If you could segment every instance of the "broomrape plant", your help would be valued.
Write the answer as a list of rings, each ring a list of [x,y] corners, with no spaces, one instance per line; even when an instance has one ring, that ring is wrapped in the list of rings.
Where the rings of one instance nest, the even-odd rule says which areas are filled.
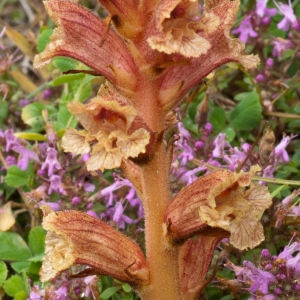
[[[99,19],[90,11],[68,0],[50,0],[44,2],[48,13],[57,26],[46,49],[35,57],[34,66],[39,69],[59,55],[77,59],[93,69],[95,74],[104,76],[107,82],[101,86],[97,95],[86,104],[74,101],[68,105],[69,111],[83,126],[83,130],[67,129],[62,140],[62,146],[65,151],[77,154],[90,154],[86,164],[89,171],[113,169],[120,167],[134,186],[143,204],[145,215],[145,255],[137,244],[101,220],[77,211],[54,212],[47,206],[43,207],[44,214],[43,227],[48,231],[46,239],[46,254],[40,274],[42,281],[49,281],[74,264],[88,265],[98,274],[110,275],[131,285],[142,299],[196,299],[209,281],[206,277],[216,244],[224,237],[228,237],[233,246],[241,250],[254,247],[264,240],[263,228],[257,217],[271,205],[271,196],[265,186],[250,183],[252,177],[259,169],[258,165],[251,167],[248,173],[219,170],[201,177],[182,190],[172,200],[169,188],[169,178],[173,152],[174,139],[167,140],[165,134],[170,126],[178,121],[174,111],[188,91],[216,68],[228,62],[238,62],[246,69],[256,67],[260,61],[257,56],[243,54],[244,44],[239,40],[231,37],[230,30],[235,20],[240,1],[220,0],[206,0],[202,14],[199,9],[198,1],[192,0],[125,0],[99,0],[109,13],[107,19]]]

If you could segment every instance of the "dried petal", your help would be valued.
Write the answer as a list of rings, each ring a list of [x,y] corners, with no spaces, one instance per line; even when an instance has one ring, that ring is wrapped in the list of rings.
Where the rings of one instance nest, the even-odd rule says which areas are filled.
[[[195,30],[196,29],[194,25],[196,17],[198,13],[198,2],[194,0],[166,0],[160,2],[155,12],[154,20],[154,24],[149,26],[153,28],[150,35],[147,40],[151,48],[168,54],[179,53],[186,57],[198,57],[202,54],[205,54],[210,47],[210,43],[205,38],[200,36]]]
[[[54,278],[63,270],[69,267],[73,264],[83,264],[88,265],[98,270],[101,274],[113,276],[119,280],[135,284],[148,282],[148,271],[145,258],[139,246],[116,230],[105,223],[88,215],[78,211],[56,212],[51,212],[48,207],[43,206],[44,214],[43,226],[48,232],[46,238],[46,253],[40,275],[42,281],[48,281]]]
[[[87,132],[79,132],[76,130],[72,128],[68,128],[65,133],[62,139],[62,146],[65,152],[72,152],[76,154],[85,154],[90,152],[90,148],[89,141],[94,138],[90,136],[87,135]]]

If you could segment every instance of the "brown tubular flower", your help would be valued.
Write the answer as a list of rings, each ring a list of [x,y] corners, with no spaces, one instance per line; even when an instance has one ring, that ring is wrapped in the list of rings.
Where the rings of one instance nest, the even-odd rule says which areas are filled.
[[[247,69],[256,67],[260,61],[257,55],[245,55],[243,52],[245,45],[239,39],[235,39],[230,36],[230,32],[235,20],[239,5],[239,1],[222,0],[218,1],[212,0],[206,0],[203,14],[197,24],[189,27],[194,29],[197,34],[208,42],[210,46],[208,50],[197,56],[190,55],[189,64],[178,66],[174,65],[167,70],[161,78],[162,82],[160,87],[159,96],[162,103],[166,103],[168,108],[174,107],[181,98],[187,93],[190,88],[200,82],[205,76],[218,67],[228,62],[237,62]],[[180,84],[180,89],[177,94],[175,99],[171,102],[169,98],[170,90],[177,89]]]
[[[145,284],[149,281],[148,271],[145,258],[139,246],[116,230],[105,223],[86,214],[78,211],[54,212],[47,206],[42,207],[44,213],[43,226],[47,231],[46,240],[46,255],[43,260],[42,268],[40,272],[41,280],[43,282],[51,280],[55,277],[62,271],[74,264],[82,264],[91,266],[101,274],[111,276],[134,285]]]
[[[241,250],[255,247],[264,239],[263,228],[259,221],[258,217],[271,205],[271,196],[268,190],[265,186],[251,184],[251,178],[259,168],[256,166],[251,168],[249,173],[242,172],[238,174],[223,170],[217,171],[208,175],[201,177],[178,194],[168,207],[164,218],[166,233],[175,241],[181,241],[191,236],[204,230],[206,226],[214,227],[222,229],[230,233],[230,242],[237,248]]]
[[[36,56],[34,62],[34,68],[40,68],[51,61],[51,59],[57,56],[65,56],[74,58],[82,62],[107,78],[112,83],[126,90],[134,89],[136,81],[135,73],[136,67],[134,62],[125,44],[118,34],[111,28],[106,36],[105,33],[108,29],[108,25],[102,20],[86,9],[68,0],[52,0],[43,2],[49,15],[58,27],[54,31],[51,37],[51,41],[43,52]],[[104,42],[102,40],[105,35],[106,37]]]

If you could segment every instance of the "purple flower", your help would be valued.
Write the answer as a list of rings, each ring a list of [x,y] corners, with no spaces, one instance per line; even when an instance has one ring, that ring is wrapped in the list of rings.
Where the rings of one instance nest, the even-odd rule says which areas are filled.
[[[237,34],[239,34],[239,38],[243,43],[247,43],[249,37],[253,37],[252,38],[259,36],[258,35],[254,30],[252,26],[251,20],[252,16],[250,15],[243,20],[237,28],[232,31],[232,33]]]
[[[273,56],[278,58],[282,57],[283,53],[287,50],[291,48],[293,44],[292,43],[290,40],[285,40],[281,38],[277,37],[279,38],[274,39],[272,43],[274,46],[272,54]]]
[[[275,154],[275,158],[277,162],[289,162],[289,157],[287,152],[285,149],[289,143],[290,143],[291,139],[295,138],[298,135],[290,136],[284,134],[282,139],[280,143],[280,144],[277,145],[274,150]]]
[[[8,166],[15,165],[16,163],[16,158],[12,156],[7,156],[6,159],[5,159]]]
[[[182,150],[182,152],[183,153],[179,154],[178,159],[180,159],[182,160],[181,163],[182,166],[185,166],[190,159],[191,161],[194,157],[194,153],[193,149],[189,146],[187,140],[184,140],[184,141],[183,145],[180,145],[179,143],[178,148],[179,146]]]
[[[54,148],[50,148],[50,146],[47,150],[47,156],[45,161],[42,165],[41,170],[46,170],[44,169],[48,168],[48,176],[52,176],[54,172],[54,169],[60,170],[61,169],[61,165],[59,163],[57,159],[57,152]]]
[[[28,166],[29,160],[32,160],[37,162],[40,163],[40,161],[37,154],[34,152],[21,145],[17,145],[12,147],[12,150],[20,154],[21,154],[21,158],[18,162],[18,166],[22,171],[26,170]]]
[[[268,0],[257,0],[256,3],[256,13],[259,17],[263,18],[264,17],[271,17],[275,15],[276,15],[277,11],[275,8],[270,8],[272,9],[267,8],[267,4]]]
[[[231,147],[229,143],[227,142],[226,138],[226,134],[222,133],[220,133],[215,139],[213,142],[213,144],[215,147],[215,148],[212,153],[212,155],[213,157],[222,158],[224,154],[225,151],[224,150],[225,147]]]
[[[193,169],[194,170],[185,171],[181,177],[179,178],[179,182],[182,184],[190,185],[192,183],[198,178],[195,174],[201,171],[206,170],[206,168],[202,166],[200,166]]]
[[[296,23],[297,19],[294,12],[292,7],[291,0],[289,0],[289,4],[277,3],[277,2],[273,0],[274,3],[282,14],[284,15],[284,17],[280,23],[278,23],[277,27],[280,29],[284,30],[282,31],[287,31],[289,30],[291,25],[295,23]]]
[[[17,145],[19,145],[19,141],[18,140],[14,135],[14,133],[12,129],[9,129],[4,132],[4,137],[6,140],[6,152],[10,151],[12,147],[12,146]]]
[[[73,197],[71,201],[71,202],[73,205],[77,205],[80,204],[81,200],[79,197]]]
[[[251,271],[246,273],[249,278],[253,283],[250,288],[249,290],[252,294],[253,293],[260,289],[260,290],[264,295],[268,294],[269,290],[268,292],[270,286],[277,283],[277,280],[274,275],[266,271],[264,271],[254,266],[251,262],[247,261],[244,261],[244,267],[247,271]]]
[[[93,192],[95,189],[95,185],[91,183],[85,183],[84,182],[83,187],[86,192]]]
[[[42,94],[42,98],[45,100],[46,100],[52,97],[53,93],[51,89],[45,89]]]
[[[124,213],[124,209],[122,204],[121,202],[117,202],[115,207],[115,211],[112,218],[114,222],[116,222],[117,223],[119,228],[124,229],[125,227],[125,223],[130,224],[134,223],[133,222],[133,220],[127,216],[122,213]]]
[[[93,217],[98,219],[98,215],[96,214],[97,213],[92,210],[88,210],[87,213],[89,215]]]
[[[59,194],[63,194],[65,191],[62,185],[61,176],[56,175],[52,175],[50,178],[50,185],[48,191],[49,196],[53,191],[54,191]]]

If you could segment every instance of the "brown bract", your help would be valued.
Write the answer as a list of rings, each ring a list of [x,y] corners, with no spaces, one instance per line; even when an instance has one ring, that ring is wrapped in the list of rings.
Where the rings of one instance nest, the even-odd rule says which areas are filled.
[[[42,207],[44,213],[43,226],[47,231],[46,240],[46,247],[45,251],[46,255],[43,260],[43,264],[40,273],[42,281],[48,281],[52,279],[62,271],[66,269],[75,263],[80,264],[88,265],[96,269],[100,274],[112,276],[120,280],[134,284],[147,283],[149,279],[148,271],[145,258],[139,246],[116,230],[105,223],[84,213],[76,211],[54,212],[47,206]]]
[[[264,240],[263,228],[258,218],[271,204],[271,196],[266,186],[251,184],[251,178],[260,167],[251,167],[250,173],[234,173],[223,170],[218,171],[202,177],[190,185],[177,195],[169,206],[165,215],[165,230],[171,236],[174,241],[184,239],[196,233],[200,233],[207,226],[223,229],[230,233],[230,242],[237,248],[241,250],[254,247]]]

